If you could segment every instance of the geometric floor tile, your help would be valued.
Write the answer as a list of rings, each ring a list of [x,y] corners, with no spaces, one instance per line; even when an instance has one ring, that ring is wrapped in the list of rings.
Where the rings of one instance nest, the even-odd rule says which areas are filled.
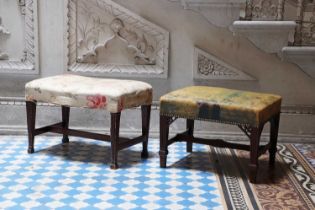
[[[83,209],[89,210],[96,209],[177,209],[223,209],[220,193],[212,165],[209,160],[209,146],[194,145],[194,154],[186,153],[185,144],[178,143],[170,146],[167,163],[169,167],[165,169],[159,168],[159,158],[158,153],[159,145],[157,140],[150,139],[149,144],[150,157],[145,160],[140,159],[141,149],[141,144],[119,152],[119,170],[113,170],[109,169],[110,151],[108,143],[71,137],[69,145],[61,145],[61,137],[49,137],[41,136],[35,138],[35,154],[27,154],[27,137],[3,136],[0,140],[1,153],[0,158],[0,209],[56,209],[60,210]]]

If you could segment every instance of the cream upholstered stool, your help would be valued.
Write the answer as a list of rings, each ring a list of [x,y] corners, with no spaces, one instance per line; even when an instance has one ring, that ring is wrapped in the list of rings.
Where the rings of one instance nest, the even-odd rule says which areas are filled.
[[[197,143],[221,147],[228,147],[250,151],[250,162],[249,166],[250,172],[250,182],[256,182],[256,176],[258,168],[258,159],[260,155],[264,153],[269,149],[270,157],[270,164],[274,166],[280,115],[281,101],[281,97],[276,95],[257,93],[222,88],[194,86],[172,92],[161,97],[160,102],[160,167],[166,167],[166,160],[168,152],[168,146],[179,141],[187,141],[187,152],[192,152],[192,147],[193,143]],[[194,120],[198,120],[211,121],[238,125],[241,130],[250,138],[250,145],[245,145],[230,143],[217,139],[213,140],[197,138],[193,137],[194,125]],[[168,137],[170,124],[177,118],[183,118],[187,119],[187,130],[183,133],[177,135],[169,141]],[[270,141],[267,145],[261,146],[259,145],[261,133],[266,122],[271,123],[270,136]]]
[[[146,83],[138,81],[126,80],[104,79],[86,77],[68,74],[50,77],[34,80],[25,85],[26,93],[27,122],[28,128],[28,153],[34,153],[34,136],[48,132],[63,134],[62,142],[65,143],[69,142],[68,135],[90,138],[92,139],[111,142],[111,168],[114,169],[118,168],[117,159],[118,151],[139,143],[143,142],[143,150],[141,155],[144,159],[148,156],[148,152],[147,148],[149,131],[150,115],[152,99],[152,86]],[[111,112],[111,122],[110,135],[99,134],[69,129],[69,117],[70,107],[78,107],[105,110]],[[119,137],[120,119],[121,111],[130,108],[137,107],[141,105],[142,117],[142,135],[132,139],[123,138]],[[46,102],[62,106],[62,122],[42,128],[35,129],[36,102]]]

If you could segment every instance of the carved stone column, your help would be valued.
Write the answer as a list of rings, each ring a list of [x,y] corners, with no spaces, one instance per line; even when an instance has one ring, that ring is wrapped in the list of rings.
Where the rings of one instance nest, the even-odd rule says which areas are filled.
[[[297,13],[296,24],[297,22],[296,30],[294,38],[294,45],[302,45],[302,25],[304,17],[305,1],[306,0],[298,0],[297,7]]]

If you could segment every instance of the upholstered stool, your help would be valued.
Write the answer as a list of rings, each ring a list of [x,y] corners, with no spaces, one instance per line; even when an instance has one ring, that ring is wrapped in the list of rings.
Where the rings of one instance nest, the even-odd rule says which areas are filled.
[[[69,142],[68,135],[90,138],[92,139],[111,142],[111,168],[114,169],[118,168],[117,159],[118,151],[141,142],[143,143],[143,150],[141,156],[145,159],[148,155],[147,147],[149,131],[150,115],[152,99],[152,86],[146,83],[138,81],[92,78],[68,74],[50,77],[35,80],[27,83],[25,87],[26,91],[26,99],[28,134],[29,143],[28,150],[29,154],[34,152],[34,136],[48,132],[63,134],[63,143]],[[111,122],[110,135],[99,134],[69,129],[69,117],[70,107],[78,107],[105,110],[110,112],[111,116]],[[122,110],[141,106],[142,116],[142,135],[138,137],[131,139],[119,137],[120,117]],[[36,102],[46,102],[62,106],[62,122],[42,128],[35,129]]]
[[[256,182],[256,176],[258,168],[258,159],[260,155],[264,153],[269,149],[270,159],[270,165],[274,165],[275,158],[280,115],[281,97],[276,95],[267,94],[212,87],[195,86],[178,90],[165,95],[160,98],[160,167],[166,167],[166,163],[168,151],[168,146],[175,142],[182,141],[187,141],[187,152],[192,152],[192,147],[193,143],[197,143],[215,146],[235,148],[250,151],[250,162],[249,166],[250,172],[250,182]],[[233,124],[237,125],[250,139],[250,145],[244,145],[226,142],[222,140],[213,140],[193,137],[194,125],[194,120],[214,121],[215,122]],[[183,118],[187,119],[187,130],[171,139],[168,139],[169,129],[170,124],[178,118]],[[261,133],[266,122],[271,123],[270,136],[270,141],[267,145],[261,146],[259,145]]]

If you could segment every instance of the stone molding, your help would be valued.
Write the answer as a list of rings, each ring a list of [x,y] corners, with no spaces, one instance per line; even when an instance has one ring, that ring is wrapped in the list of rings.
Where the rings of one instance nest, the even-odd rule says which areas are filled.
[[[195,46],[194,57],[194,64],[193,71],[194,79],[201,80],[246,80],[248,81],[257,80],[242,71],[239,70],[235,68],[218,58],[196,47]]]
[[[244,9],[246,0],[170,0],[168,1],[176,2],[180,2],[184,9],[194,11],[200,14],[206,18],[208,22],[216,26],[221,27],[225,27],[227,28],[231,26],[233,22],[234,21],[239,19],[240,15]],[[222,14],[224,14],[224,18],[222,18]]]
[[[315,59],[314,61],[315,55],[315,45],[314,47],[308,46],[310,47],[304,46],[299,47],[295,46],[290,46],[288,47],[284,47],[282,50],[283,60],[297,64],[302,70],[305,73],[309,76],[313,78],[315,78],[315,67],[314,69],[315,63]]]
[[[264,51],[268,53],[272,53],[280,55],[283,47],[288,46],[288,44],[294,42],[294,38],[296,23],[293,21],[234,21],[232,31],[236,34],[242,35],[246,37],[256,46]]]
[[[66,12],[67,22],[66,24],[68,36],[68,60],[67,67],[68,71],[73,72],[99,76],[104,75],[130,77],[148,77],[167,78],[168,74],[169,35],[169,32],[154,24],[146,20],[138,15],[110,0],[91,0],[87,1],[77,0],[68,0],[66,3]],[[134,64],[108,63],[97,62],[95,58],[97,55],[96,51],[102,49],[107,50],[108,42],[116,38],[121,42],[126,44],[126,54],[133,51],[130,55],[136,60]],[[85,40],[78,37],[79,30],[83,31],[78,26],[78,20],[84,18],[80,10],[79,4],[86,4],[88,8],[93,8],[93,25],[87,25],[87,27],[92,27],[91,31],[95,30],[101,33],[107,33],[107,35],[96,37],[92,44],[88,43],[85,47],[89,49],[82,53],[80,46]],[[97,39],[103,38],[104,40],[101,41]]]
[[[39,74],[38,46],[38,35],[37,4],[37,0],[19,0],[17,6],[20,6],[21,14],[24,18],[25,23],[24,24],[24,41],[25,45],[24,47],[23,56],[20,60],[16,60],[10,59],[10,57],[8,54],[7,59],[0,59],[0,73],[27,74]]]

